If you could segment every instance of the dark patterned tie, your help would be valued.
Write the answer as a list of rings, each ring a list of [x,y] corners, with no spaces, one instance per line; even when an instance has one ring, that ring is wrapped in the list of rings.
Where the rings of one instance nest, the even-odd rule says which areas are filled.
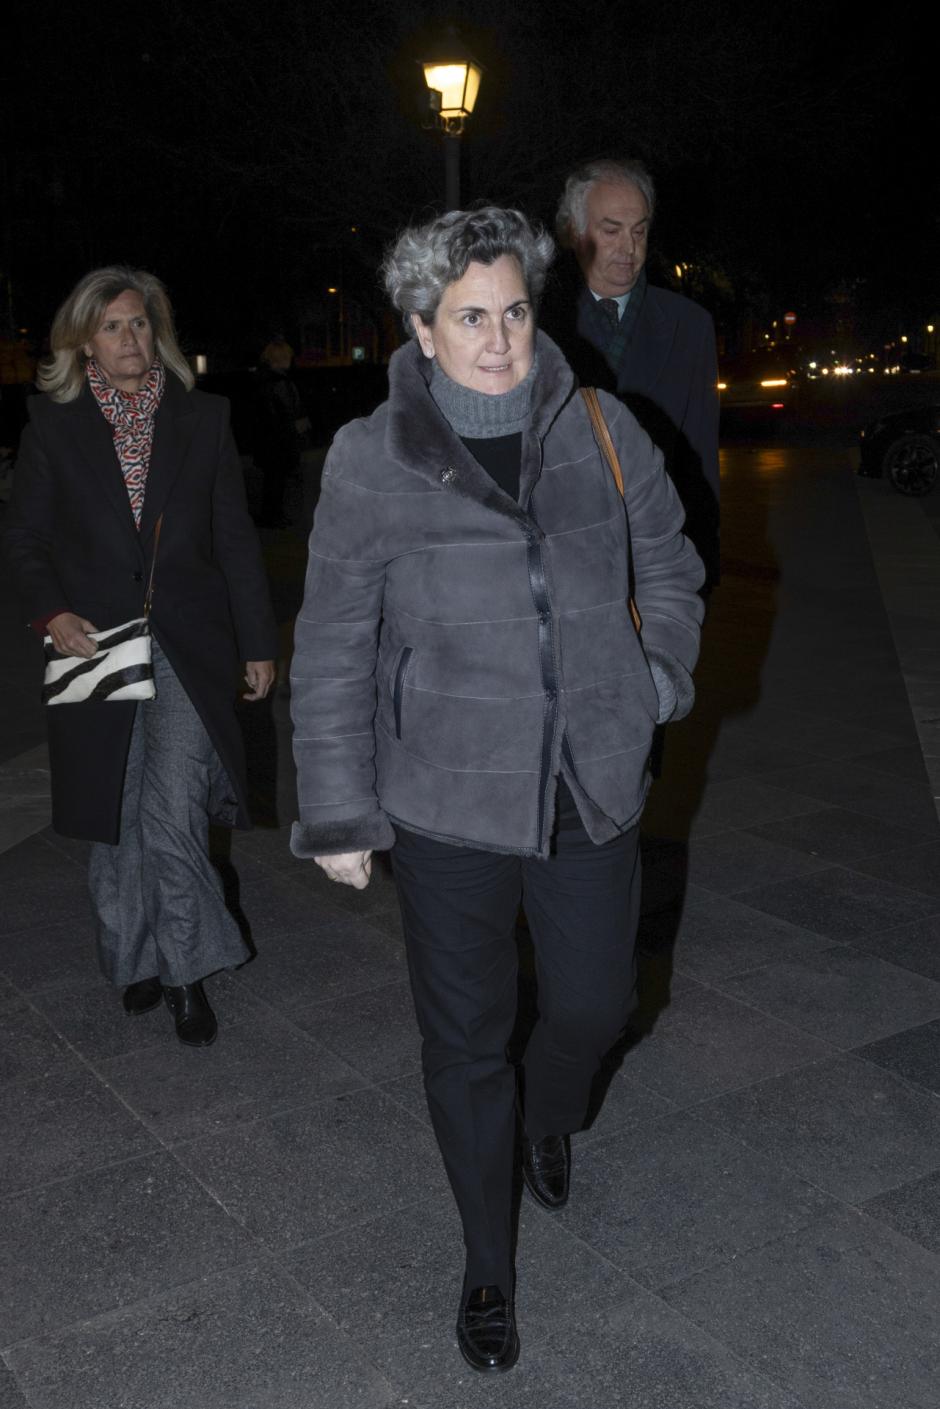
[[[620,312],[618,302],[611,298],[603,298],[598,301],[598,306],[604,316],[612,331],[618,328],[620,320]]]

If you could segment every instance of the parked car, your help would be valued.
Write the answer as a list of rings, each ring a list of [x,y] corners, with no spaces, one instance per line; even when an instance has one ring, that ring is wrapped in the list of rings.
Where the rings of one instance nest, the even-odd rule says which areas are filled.
[[[927,404],[884,415],[864,428],[860,434],[861,460],[858,473],[865,476],[887,478],[899,493],[919,497],[930,492],[940,479],[940,404]]]

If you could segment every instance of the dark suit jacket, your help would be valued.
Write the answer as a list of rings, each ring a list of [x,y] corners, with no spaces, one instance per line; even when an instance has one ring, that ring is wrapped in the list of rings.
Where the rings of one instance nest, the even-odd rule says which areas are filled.
[[[4,556],[23,603],[25,623],[70,609],[102,630],[142,614],[157,517],[164,514],[156,565],[151,627],[208,730],[231,782],[231,795],[212,802],[216,819],[248,826],[243,742],[234,709],[239,661],[274,659],[277,646],[276,626],[257,536],[246,508],[241,464],[229,430],[228,402],[197,391],[188,392],[170,372],[158,411],[140,531],[135,525],[110,428],[86,384],[76,401],[58,404],[46,396],[33,398],[17,461],[14,488],[2,536]],[[64,834],[114,843],[118,840],[122,783],[136,705],[125,701],[56,706],[47,710],[53,798],[53,825]]]
[[[718,375],[714,327],[710,315],[693,301],[667,290],[648,285],[629,344],[615,368],[608,364],[592,313],[593,298],[572,260],[548,286],[540,314],[540,324],[559,345],[583,385],[594,385],[619,395],[663,453],[666,466],[686,509],[686,532],[704,560],[710,581],[717,581],[720,486],[718,460]]]

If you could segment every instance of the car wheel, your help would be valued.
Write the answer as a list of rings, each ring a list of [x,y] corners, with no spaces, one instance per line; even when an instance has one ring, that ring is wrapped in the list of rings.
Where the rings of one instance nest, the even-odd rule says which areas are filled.
[[[912,496],[926,495],[932,490],[940,477],[940,445],[927,434],[909,433],[890,445],[885,453],[883,464],[885,474],[899,493]]]

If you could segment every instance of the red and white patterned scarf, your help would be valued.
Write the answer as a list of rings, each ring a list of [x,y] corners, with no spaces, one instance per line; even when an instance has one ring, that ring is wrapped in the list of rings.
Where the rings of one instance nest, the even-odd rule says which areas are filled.
[[[108,382],[94,358],[85,364],[90,387],[103,414],[112,427],[114,442],[135,522],[139,530],[144,500],[154,432],[154,417],[164,391],[165,375],[162,362],[156,358],[145,381],[138,391],[129,393],[120,391]]]

